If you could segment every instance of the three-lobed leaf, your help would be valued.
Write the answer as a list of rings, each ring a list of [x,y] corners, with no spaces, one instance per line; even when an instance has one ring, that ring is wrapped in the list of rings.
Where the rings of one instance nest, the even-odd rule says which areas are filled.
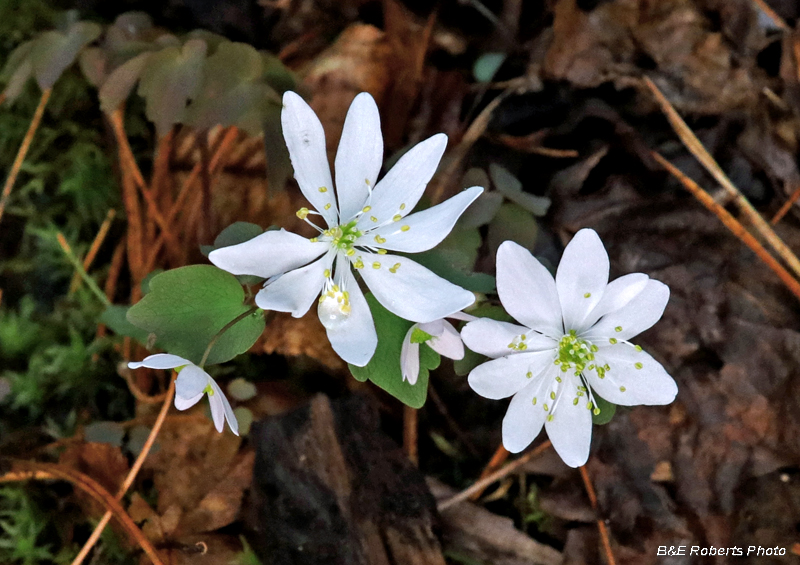
[[[156,345],[170,353],[184,357],[199,364],[208,345],[223,327],[250,308],[244,304],[244,291],[234,276],[211,265],[193,265],[164,272],[154,277],[150,283],[150,292],[128,310],[127,319],[131,324],[156,335]],[[263,332],[265,325],[263,316],[259,310],[231,327],[218,338],[210,352],[207,364],[223,363],[248,350]]]
[[[418,378],[414,386],[403,380],[401,365],[401,353],[403,340],[413,323],[398,317],[387,310],[370,293],[365,296],[372,314],[378,336],[378,343],[375,353],[369,363],[364,367],[349,366],[351,372],[356,379],[362,382],[369,380],[405,404],[413,408],[421,408],[426,401],[429,376],[429,371],[439,366],[441,357],[426,344],[420,344],[420,369]]]

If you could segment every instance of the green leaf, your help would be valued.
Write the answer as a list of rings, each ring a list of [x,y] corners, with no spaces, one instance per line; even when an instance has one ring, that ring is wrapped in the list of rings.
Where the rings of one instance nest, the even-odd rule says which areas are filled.
[[[266,83],[273,89],[281,95],[288,90],[295,90],[297,86],[296,80],[294,75],[283,63],[276,55],[264,51],[260,51],[264,65],[263,77]]]
[[[98,94],[102,111],[106,113],[111,113],[119,107],[121,103],[125,101],[140,78],[152,54],[153,53],[145,52],[134,57],[118,67],[111,73],[102,85]]]
[[[88,22],[77,22],[70,26],[67,32],[49,31],[42,34],[34,40],[34,45],[30,54],[34,75],[40,88],[44,90],[52,87],[65,69],[71,65],[84,47],[99,37],[102,28],[97,24]]]
[[[13,102],[21,93],[33,73],[33,68],[31,60],[31,54],[35,42],[31,40],[20,45],[12,52],[3,69],[0,78],[6,85],[4,91],[6,98],[9,102]]]
[[[488,274],[472,272],[482,239],[478,229],[456,229],[434,249],[414,255],[413,259],[441,277],[468,290],[475,292],[488,293],[495,290],[495,278]]]
[[[265,111],[270,102],[280,106],[280,98],[269,86],[261,82],[263,69],[262,56],[251,46],[243,43],[227,42],[219,45],[215,53],[206,60],[203,71],[203,81],[196,97],[187,111],[186,122],[199,129],[209,128],[219,124],[226,126],[237,126],[252,135],[261,134]]]
[[[258,225],[246,222],[236,222],[223,230],[217,237],[212,245],[208,246],[207,245],[201,246],[201,252],[207,257],[213,251],[220,248],[234,245],[248,241],[264,232],[264,230]],[[237,275],[236,277],[240,284],[247,285],[252,285],[261,283],[264,279],[253,275]]]
[[[593,392],[594,402],[595,406],[600,409],[600,413],[595,415],[593,412],[592,416],[592,420],[595,425],[604,425],[611,421],[611,420],[615,414],[617,406],[604,399]]]
[[[496,254],[498,248],[503,241],[510,240],[516,242],[530,251],[534,248],[538,234],[538,225],[531,213],[516,204],[507,202],[500,207],[489,226],[487,238],[487,242],[492,253]]]
[[[282,105],[270,104],[265,110],[263,127],[264,145],[266,155],[268,190],[271,197],[282,192],[288,179],[292,177],[293,171],[288,151],[283,136],[281,121]]]
[[[155,125],[159,137],[164,136],[175,123],[184,123],[187,104],[196,94],[203,77],[202,73],[207,49],[206,43],[199,39],[191,39],[180,48],[176,46],[169,46],[151,55],[142,73],[138,91],[146,101],[146,115]]]
[[[142,344],[147,344],[149,333],[128,321],[127,316],[129,307],[120,305],[109,305],[101,315],[98,321],[106,325],[117,335],[130,337],[135,339]]]
[[[522,183],[512,174],[506,169],[498,165],[493,163],[489,168],[491,178],[498,192],[519,206],[536,216],[544,216],[547,212],[551,203],[550,198],[533,195],[523,191]]]
[[[194,265],[167,271],[153,278],[150,284],[150,291],[141,301],[130,308],[127,317],[132,324],[148,332],[156,333],[156,345],[170,353],[184,357],[195,363],[199,363],[207,346],[224,326],[249,309],[244,303],[244,291],[234,276],[211,265]],[[265,324],[262,313],[258,311],[234,325],[221,335],[214,345],[207,360],[208,364],[222,363],[248,350],[263,332]]]
[[[356,379],[362,382],[369,380],[405,404],[413,408],[419,408],[424,405],[427,395],[429,371],[439,366],[441,360],[439,354],[424,344],[420,344],[420,370],[417,382],[413,385],[403,379],[400,362],[403,339],[413,323],[398,317],[387,310],[371,294],[367,294],[366,298],[373,316],[378,337],[378,343],[375,353],[369,363],[364,367],[349,366],[351,372]]]
[[[240,377],[233,380],[228,384],[227,389],[229,395],[236,400],[242,402],[252,399],[257,393],[255,385],[245,379]]]

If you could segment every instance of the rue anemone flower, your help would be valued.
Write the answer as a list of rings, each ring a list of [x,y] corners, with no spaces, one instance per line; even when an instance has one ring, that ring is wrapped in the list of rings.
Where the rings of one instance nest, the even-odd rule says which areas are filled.
[[[412,385],[416,384],[419,373],[419,349],[421,343],[425,343],[439,354],[454,360],[464,359],[464,348],[460,334],[453,325],[444,319],[439,319],[431,322],[413,324],[404,337],[401,352],[401,368],[404,381],[408,381]],[[456,312],[447,316],[449,318],[465,321],[477,320],[477,317],[461,312]]]
[[[188,360],[172,354],[154,354],[139,362],[128,362],[128,368],[133,369],[144,367],[155,369],[175,369],[178,374],[176,381],[174,405],[179,410],[185,410],[196,404],[204,394],[208,395],[213,422],[218,432],[222,433],[226,419],[232,432],[238,436],[238,422],[230,404],[216,381],[202,369]]]
[[[319,295],[318,314],[334,350],[348,363],[364,367],[375,352],[377,337],[371,312],[351,269],[355,269],[378,301],[387,309],[404,319],[425,324],[472,305],[474,294],[443,279],[413,260],[389,252],[414,253],[429,250],[444,239],[465,209],[482,193],[482,187],[472,187],[433,207],[411,214],[436,170],[448,140],[444,134],[435,135],[411,148],[378,183],[377,178],[382,165],[383,146],[378,109],[369,93],[358,94],[347,112],[335,161],[336,192],[328,163],[323,127],[312,109],[296,93],[288,92],[283,96],[282,128],[299,188],[314,210],[302,207],[296,215],[318,229],[318,236],[308,239],[284,230],[268,231],[244,243],[212,251],[208,258],[217,266],[235,275],[255,275],[269,279],[254,299],[260,308],[291,313],[295,317],[305,315]],[[320,216],[325,226],[320,228],[308,218]]]
[[[470,349],[493,358],[471,371],[467,381],[473,390],[485,398],[498,399],[513,396],[502,425],[503,445],[511,452],[520,452],[531,443],[544,426],[555,450],[569,466],[578,467],[587,461],[590,449],[593,413],[599,413],[595,395],[617,405],[662,405],[672,403],[677,393],[677,385],[658,361],[629,340],[654,325],[661,317],[669,298],[668,286],[641,273],[625,275],[609,283],[609,258],[599,237],[591,228],[579,231],[565,249],[554,280],[548,270],[525,249],[508,240],[499,247],[497,257],[497,291],[505,310],[522,325],[483,319],[468,323],[462,331],[462,339]]]

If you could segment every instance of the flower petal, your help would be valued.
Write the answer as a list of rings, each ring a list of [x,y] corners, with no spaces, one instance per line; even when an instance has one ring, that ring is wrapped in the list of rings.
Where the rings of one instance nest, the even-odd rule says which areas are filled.
[[[361,211],[367,200],[370,188],[374,187],[383,162],[383,141],[381,132],[379,111],[375,102],[370,94],[363,92],[356,96],[347,112],[335,161],[336,190],[338,195],[341,223],[345,223]]]
[[[473,293],[449,282],[414,261],[399,256],[370,254],[365,253],[360,256],[366,266],[360,272],[362,277],[374,295],[383,306],[395,314],[405,319],[417,322],[428,322],[445,317],[472,304],[476,298]]]
[[[641,273],[632,273],[618,278],[608,284],[603,294],[602,298],[591,312],[584,320],[582,329],[589,328],[599,319],[606,314],[621,308],[629,302],[645,288],[649,279],[648,275]]]
[[[412,385],[416,384],[419,373],[419,343],[411,343],[411,336],[414,330],[418,328],[420,324],[415,324],[410,327],[403,340],[401,351],[401,370],[404,381],[408,381]]]
[[[487,318],[483,318],[470,322],[463,328],[461,333],[464,343],[473,351],[492,358],[498,358],[509,354],[513,352],[508,346],[516,337],[525,334],[527,338],[528,351],[535,351],[552,350],[556,348],[557,342],[550,338],[537,333],[523,326],[498,321]]]
[[[497,253],[497,290],[502,303],[508,313],[518,321],[530,328],[540,331],[552,337],[564,335],[560,304],[555,282],[548,270],[523,247],[511,241],[501,243]]]
[[[155,369],[171,369],[182,366],[189,365],[194,365],[191,361],[175,355],[169,354],[155,354],[147,357],[140,362],[129,362],[127,366],[131,369],[137,369],[141,367],[145,367]]]
[[[192,397],[184,398],[176,395],[174,399],[174,404],[177,409],[182,411],[187,409],[193,406],[203,397],[204,393],[202,392]]]
[[[610,366],[603,379],[599,379],[594,371],[585,371],[590,387],[602,397],[612,403],[625,406],[642,405],[664,405],[673,402],[678,391],[677,384],[658,361],[644,351],[639,351],[627,344],[618,344],[600,348],[595,354],[596,363]]]
[[[363,367],[370,361],[376,349],[378,340],[371,312],[365,298],[349,268],[341,268],[342,280],[341,286],[349,292],[351,311],[349,317],[335,329],[327,329],[327,335],[334,350],[343,360],[356,366]],[[341,264],[346,266],[346,262]]]
[[[330,227],[338,224],[337,207],[327,154],[325,136],[322,124],[310,106],[296,93],[287,90],[283,97],[283,109],[281,115],[281,122],[284,136],[297,182],[306,199],[323,217]]]
[[[209,394],[209,402],[214,423],[217,431],[221,433],[224,427],[224,420],[227,420],[229,426],[232,432],[238,436],[238,422],[231,406],[220,386],[213,379],[209,379],[213,394]]]
[[[582,229],[577,233],[566,247],[556,273],[555,279],[565,328],[579,330],[583,328],[583,322],[589,313],[601,300],[608,283],[609,269],[609,261],[607,253],[597,233],[590,229]]]
[[[436,171],[447,144],[447,136],[440,133],[420,142],[403,155],[394,166],[374,188],[369,204],[372,209],[360,217],[358,226],[362,231],[375,227],[391,219],[398,213],[402,218],[412,211],[421,197],[428,183]]]
[[[483,188],[477,186],[468,189],[442,203],[422,211],[413,214],[400,221],[392,222],[384,226],[369,232],[364,238],[369,245],[394,251],[407,252],[420,252],[428,250],[439,244],[450,232],[458,219],[467,207],[483,192]],[[381,244],[378,239],[386,239]]]
[[[523,389],[530,383],[531,379],[538,380],[542,378],[542,373],[552,365],[554,367],[554,352],[549,351],[545,352],[530,352],[514,354],[485,362],[471,371],[468,377],[468,384],[478,395],[491,399],[499,399],[508,397]]]
[[[326,269],[330,273],[333,257],[330,253],[320,259],[304,267],[294,270],[282,275],[259,291],[255,299],[257,305],[264,310],[271,310],[283,312],[291,312],[292,316],[296,318],[303,316],[310,308],[324,286],[326,279]]]
[[[192,364],[190,364],[182,369],[178,374],[176,381],[176,398],[181,398],[186,400],[192,399],[199,394],[202,394],[211,379],[207,373],[202,369]]]
[[[587,408],[588,400],[586,396],[578,396],[577,387],[580,383],[579,378],[571,375],[564,377],[555,409],[550,412],[552,419],[546,419],[545,428],[555,450],[566,464],[572,467],[578,467],[584,465],[588,459],[590,451],[592,430],[592,411]],[[579,400],[577,404],[573,403],[575,398]]]
[[[544,389],[551,378],[546,378],[530,382],[521,390],[514,395],[502,423],[502,444],[510,453],[518,453],[524,450],[537,436],[541,430],[548,413],[543,408]],[[537,404],[533,405],[533,398],[537,398]]]
[[[602,318],[593,326],[586,331],[587,338],[597,340],[597,345],[601,345],[608,339],[613,337],[619,340],[627,340],[652,327],[662,316],[669,299],[669,288],[664,284],[658,281],[650,279],[644,289],[620,309],[609,313]]]
[[[448,322],[444,321],[443,330],[440,335],[434,337],[426,343],[435,351],[448,358],[455,360],[463,359],[464,355],[464,347],[459,332]],[[425,328],[426,324],[422,324],[420,329],[427,331]]]
[[[209,260],[218,267],[235,275],[252,275],[269,278],[304,265],[323,254],[329,248],[329,244],[324,242],[314,242],[288,231],[282,229],[268,231],[246,242],[212,251],[209,255]]]

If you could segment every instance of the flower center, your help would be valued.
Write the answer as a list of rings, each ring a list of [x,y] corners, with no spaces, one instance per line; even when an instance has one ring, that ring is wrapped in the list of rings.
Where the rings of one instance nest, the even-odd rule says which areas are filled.
[[[329,237],[332,247],[346,252],[351,250],[356,240],[364,234],[357,228],[357,220],[353,220],[348,223],[331,228],[322,232],[322,235]]]
[[[318,314],[321,322],[326,329],[333,330],[338,328],[349,318],[351,311],[351,306],[349,298],[349,293],[340,289],[337,285],[331,284],[329,278],[329,283],[326,283],[326,287],[319,299]]]
[[[574,368],[576,376],[582,373],[588,363],[594,360],[594,353],[598,351],[597,347],[589,342],[578,337],[576,330],[569,330],[568,334],[562,337],[558,346],[558,356],[554,363],[560,365],[562,372],[566,372]]]

